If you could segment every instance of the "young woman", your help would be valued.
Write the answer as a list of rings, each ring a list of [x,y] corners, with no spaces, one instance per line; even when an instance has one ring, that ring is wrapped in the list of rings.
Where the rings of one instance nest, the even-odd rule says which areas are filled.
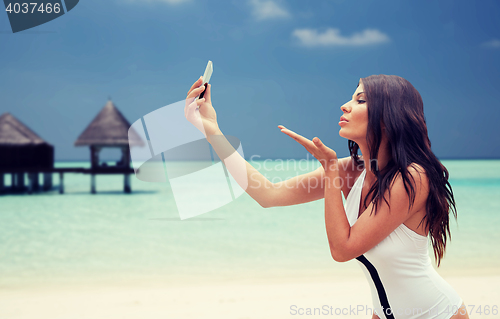
[[[218,126],[215,111],[211,103],[211,86],[207,85],[205,98],[193,101],[205,89],[199,78],[188,92],[185,113],[187,119],[203,132],[232,175],[251,197],[264,207],[293,205],[325,198],[325,223],[331,254],[334,260],[340,262],[356,259],[363,270],[371,288],[374,313],[372,319],[414,318],[469,319],[464,302],[456,292],[433,268],[428,253],[428,239],[432,244],[438,267],[444,255],[447,239],[450,235],[449,224],[449,212],[456,214],[452,189],[448,181],[448,172],[431,151],[420,93],[407,81],[399,76],[373,75],[361,79],[351,100],[341,106],[342,112],[339,135],[347,139],[351,156],[339,159],[334,151],[326,146],[316,137],[311,141],[280,125],[281,131],[305,147],[322,165],[314,171],[279,183],[271,183],[236,152],[224,137]],[[346,199],[344,207],[341,192]]]

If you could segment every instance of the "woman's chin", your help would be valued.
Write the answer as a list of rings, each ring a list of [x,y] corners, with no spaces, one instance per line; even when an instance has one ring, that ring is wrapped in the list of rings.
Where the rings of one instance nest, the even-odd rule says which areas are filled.
[[[339,131],[339,136],[344,138],[349,139],[349,138],[348,135],[347,137],[345,133],[342,129],[342,127]]]
[[[362,137],[358,134],[349,134],[349,133],[344,130],[346,129],[341,128],[339,131],[339,136],[349,140],[356,141],[360,139]]]

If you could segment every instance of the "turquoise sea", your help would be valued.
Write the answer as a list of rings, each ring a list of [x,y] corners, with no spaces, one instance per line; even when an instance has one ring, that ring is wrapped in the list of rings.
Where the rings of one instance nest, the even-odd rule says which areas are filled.
[[[97,194],[90,194],[90,176],[81,174],[65,174],[65,194],[60,195],[57,190],[29,195],[0,195],[0,289],[52,284],[93,284],[106,282],[143,281],[187,283],[206,281],[233,281],[286,280],[291,277],[302,280],[354,276],[362,278],[361,270],[354,260],[344,263],[336,263],[330,256],[324,226],[324,200],[288,207],[263,208],[245,193],[231,203],[203,215],[180,221],[169,183],[147,183],[132,177],[132,194],[123,194],[123,176],[97,176]],[[443,162],[449,171],[458,209],[458,222],[451,221],[452,238],[438,272],[447,275],[481,276],[500,273],[499,233],[500,217],[500,160],[448,160]],[[268,160],[264,166],[264,161],[249,161],[269,179],[282,180],[313,170],[319,165],[317,161],[302,162],[302,166],[277,160]],[[88,166],[88,163],[58,162],[56,167]],[[58,176],[54,174],[54,185],[58,184]],[[6,184],[10,184],[10,177],[5,177]]]

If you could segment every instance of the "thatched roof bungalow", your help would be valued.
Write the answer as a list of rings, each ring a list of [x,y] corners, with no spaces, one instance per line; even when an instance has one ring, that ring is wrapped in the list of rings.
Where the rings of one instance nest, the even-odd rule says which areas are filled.
[[[131,170],[130,165],[130,151],[129,146],[143,146],[144,142],[135,131],[132,131],[129,137],[129,129],[131,125],[116,107],[110,99],[97,115],[80,135],[74,143],[75,146],[89,146],[91,153],[91,167],[92,173],[91,192],[95,193],[95,173],[123,172],[125,176],[125,183],[124,188],[125,192],[130,192],[130,186],[129,175]],[[122,158],[113,166],[101,165],[99,162],[99,153],[101,149],[107,147],[122,149]]]
[[[117,147],[122,149],[124,157],[123,165],[129,166],[130,161],[129,138],[128,132],[130,124],[120,111],[116,107],[110,99],[97,115],[80,135],[74,143],[75,146],[90,146],[91,154],[92,167],[97,168],[99,164],[98,161],[98,154],[101,149],[105,147]],[[132,139],[130,145],[135,146],[144,146],[144,141],[140,138],[138,134],[131,134]]]
[[[0,116],[0,154],[0,171],[7,171],[11,169],[38,168],[44,169],[49,168],[53,168],[54,164],[54,147],[43,139],[21,122],[9,113],[5,113]]]
[[[110,99],[106,104],[73,144],[76,146],[90,146],[94,145],[99,146],[108,146],[112,147],[125,146],[129,146],[129,139],[128,132],[130,124],[122,114],[116,107]],[[143,146],[145,144],[136,133],[134,138],[131,144]]]

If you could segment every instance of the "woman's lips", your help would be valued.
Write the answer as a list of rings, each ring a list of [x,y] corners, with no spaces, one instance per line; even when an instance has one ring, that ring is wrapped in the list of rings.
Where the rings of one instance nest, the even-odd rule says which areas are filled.
[[[347,124],[345,123],[349,123],[348,122],[346,118],[342,116],[340,119],[339,124],[340,125],[342,125],[340,126]]]

